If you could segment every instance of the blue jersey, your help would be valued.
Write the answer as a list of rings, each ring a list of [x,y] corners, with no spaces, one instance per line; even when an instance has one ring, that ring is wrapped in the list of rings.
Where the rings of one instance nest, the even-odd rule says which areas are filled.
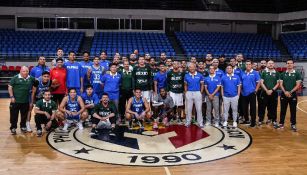
[[[104,85],[104,92],[108,93],[109,92],[115,93],[119,92],[119,89],[121,81],[121,75],[118,73],[113,74],[115,75],[111,75],[111,73],[107,73],[109,74],[104,74],[102,77],[101,81]]]
[[[145,109],[145,105],[143,100],[141,97],[139,101],[138,102],[134,96],[132,102],[131,106],[131,110],[134,112],[138,113],[138,114],[142,113]]]
[[[97,95],[97,94],[94,93],[90,96],[88,96],[86,92],[84,92],[81,97],[82,97],[83,101],[84,101],[85,105],[94,104],[95,104],[95,105],[99,103],[99,99]]]
[[[104,67],[100,66],[97,68],[93,66],[95,65],[92,65],[91,67],[92,73],[91,71],[90,82],[93,87],[93,89],[96,94],[100,94],[103,93],[103,89],[101,87],[101,79],[104,73]]]
[[[77,62],[72,63],[69,61],[64,63],[64,68],[66,68],[66,84],[68,88],[80,88],[81,86],[80,78],[82,77],[82,69],[81,65]]]
[[[41,77],[43,72],[47,71],[50,72],[50,68],[48,66],[44,66],[38,65],[36,66],[31,70],[30,75],[31,76],[35,78],[37,78]]]
[[[103,66],[106,71],[109,70],[110,61],[106,60],[101,60],[100,62],[100,66]]]
[[[69,95],[68,96],[68,100],[66,106],[66,110],[73,112],[77,112],[81,109],[80,104],[79,105],[77,98],[78,100],[78,96],[77,95],[74,101],[71,100],[71,99]]]
[[[167,72],[162,73],[159,71],[154,77],[154,81],[157,81],[157,86],[158,92],[159,92],[161,88],[166,88],[167,84],[166,83],[167,76]]]
[[[48,90],[49,90],[50,86],[51,86],[51,82],[50,80],[45,84],[43,84],[42,79],[43,78],[40,78],[36,81],[38,81],[36,92],[36,98],[38,99],[43,98],[43,93]]]
[[[81,64],[82,69],[83,85],[84,87],[89,84],[90,84],[90,83],[87,77],[87,72],[89,68],[92,68],[90,67],[94,64],[90,61],[86,62],[84,61],[79,62],[80,66]]]

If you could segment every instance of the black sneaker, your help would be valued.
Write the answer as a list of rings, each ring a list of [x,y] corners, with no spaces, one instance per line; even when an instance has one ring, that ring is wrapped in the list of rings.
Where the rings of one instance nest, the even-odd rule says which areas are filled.
[[[293,132],[297,132],[297,128],[296,125],[291,125],[291,129]]]
[[[256,124],[254,123],[252,124],[250,124],[249,127],[251,128],[255,128]]]
[[[22,127],[21,130],[22,133],[27,133],[27,128],[26,127]]]
[[[11,130],[11,134],[14,135],[18,134],[17,133],[15,128],[11,128],[13,129],[9,129]]]
[[[250,125],[251,124],[250,121],[244,121],[239,124]]]
[[[90,136],[98,135],[98,131],[94,128],[92,128],[90,134]]]
[[[37,137],[41,137],[43,135],[42,130],[37,130]]]

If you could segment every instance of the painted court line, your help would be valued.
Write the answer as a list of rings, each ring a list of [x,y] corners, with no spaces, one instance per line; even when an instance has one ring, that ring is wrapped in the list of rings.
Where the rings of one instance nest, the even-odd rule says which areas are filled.
[[[167,175],[171,175],[170,171],[169,171],[168,167],[164,167],[166,174]]]
[[[307,111],[304,110],[299,107],[300,104],[304,102],[307,102],[307,100],[302,100],[304,101],[300,101],[297,105],[297,108],[303,112],[307,114]]]

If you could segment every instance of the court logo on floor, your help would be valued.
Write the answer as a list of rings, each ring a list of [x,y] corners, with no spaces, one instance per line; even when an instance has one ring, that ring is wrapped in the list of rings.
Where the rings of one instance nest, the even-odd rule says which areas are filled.
[[[217,160],[231,156],[240,153],[249,147],[252,142],[251,136],[246,132],[239,128],[218,128],[210,126],[201,129],[194,125],[188,128],[181,125],[173,125],[166,128],[161,128],[157,131],[153,131],[149,129],[144,131],[131,131],[123,127],[116,128],[115,132],[103,131],[95,136],[89,136],[90,129],[79,130],[74,128],[67,133],[56,131],[49,133],[47,137],[47,141],[51,147],[64,154],[78,158],[97,162],[122,165],[139,166],[168,166],[194,164]]]

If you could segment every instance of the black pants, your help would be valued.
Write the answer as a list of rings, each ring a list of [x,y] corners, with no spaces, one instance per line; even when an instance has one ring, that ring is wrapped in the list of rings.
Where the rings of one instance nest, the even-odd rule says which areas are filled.
[[[263,121],[264,119],[265,111],[266,107],[268,111],[267,117],[268,115],[268,119],[274,121],[272,122],[276,122],[277,118],[277,112],[278,98],[278,94],[277,92],[273,92],[270,96],[268,95],[264,92],[262,95],[263,101],[262,99],[261,103],[259,107],[259,100],[258,103],[258,111],[261,106],[262,110],[261,108],[261,114],[258,114],[259,118],[259,121]]]
[[[243,98],[242,94],[240,94],[238,104],[238,112],[240,117],[244,116],[244,105]]]
[[[296,112],[297,100],[297,96],[295,92],[294,94],[293,92],[292,97],[289,98],[284,95],[284,93],[282,93],[280,99],[280,103],[281,108],[280,113],[280,124],[284,124],[286,114],[288,105],[289,103],[290,109],[290,113],[291,119],[290,117],[291,125],[295,125],[296,123]]]
[[[265,112],[266,106],[264,104],[264,96],[266,93],[265,91],[261,90],[260,89],[257,93],[257,97],[258,109],[258,113],[259,121],[261,121],[261,123],[264,119]]]
[[[119,107],[119,113],[122,118],[124,118],[125,114],[126,107],[126,103],[133,95],[132,90],[121,90],[120,94]]]
[[[244,115],[245,121],[249,121],[249,113],[251,117],[251,125],[254,125],[256,122],[256,94],[254,93],[252,93],[247,96],[242,96],[242,100]]]
[[[36,114],[35,117],[35,121],[37,130],[42,130],[42,129],[41,125],[43,124],[47,125],[46,124],[51,120],[49,119],[44,115],[40,114]],[[52,120],[51,128],[55,128],[57,127],[57,123],[55,119]]]
[[[29,103],[10,103],[10,121],[11,125],[10,129],[17,128],[18,116],[20,111],[21,118],[20,125],[21,129],[22,127],[26,127],[26,122],[27,116],[29,109]]]

